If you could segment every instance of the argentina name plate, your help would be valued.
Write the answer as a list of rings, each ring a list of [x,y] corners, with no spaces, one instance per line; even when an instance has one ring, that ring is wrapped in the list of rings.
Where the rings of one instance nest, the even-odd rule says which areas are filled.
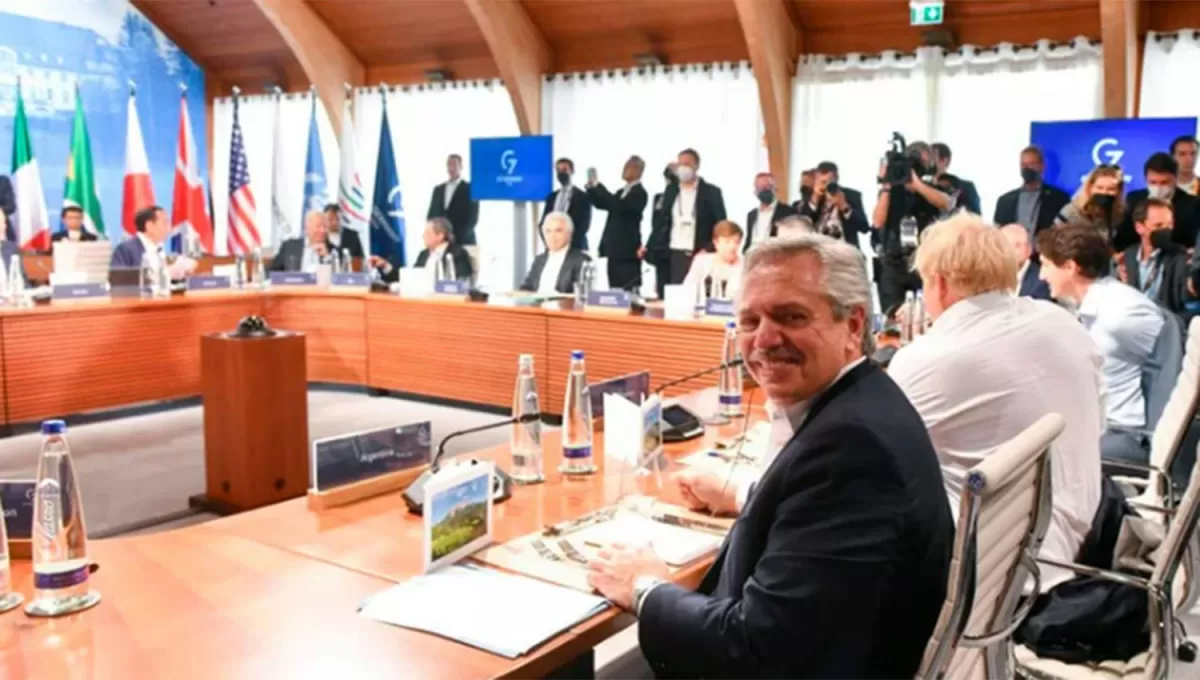
[[[318,440],[313,443],[312,462],[313,489],[320,492],[386,474],[418,467],[430,463],[432,450],[431,421],[422,421],[399,426],[350,434]]]
[[[36,484],[35,480],[0,480],[0,503],[3,507],[4,520],[9,540],[29,540],[32,535],[34,492]]]

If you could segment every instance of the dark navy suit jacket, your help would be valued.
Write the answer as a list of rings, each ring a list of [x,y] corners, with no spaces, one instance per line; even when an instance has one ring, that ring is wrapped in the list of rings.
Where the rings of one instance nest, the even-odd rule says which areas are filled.
[[[1034,299],[1047,300],[1051,300],[1050,290],[1048,284],[1040,279],[1040,263],[1036,258],[1032,258],[1029,262],[1022,279],[1020,283],[1019,295],[1025,297],[1030,297]]]
[[[714,563],[695,593],[675,585],[660,585],[645,596],[639,617],[639,643],[645,657],[658,677],[902,678],[914,676],[943,602],[954,533],[939,463],[923,422],[897,385],[878,366],[864,361],[816,399],[808,417],[755,486]]]
[[[141,239],[135,236],[122,242],[113,249],[110,262],[110,269],[135,268],[140,268],[142,265],[142,259],[145,249]]]

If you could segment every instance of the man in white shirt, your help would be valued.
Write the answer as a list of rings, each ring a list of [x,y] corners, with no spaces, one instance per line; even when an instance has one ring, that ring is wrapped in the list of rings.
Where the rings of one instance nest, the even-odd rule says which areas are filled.
[[[1014,296],[1017,266],[1008,238],[967,211],[928,228],[915,255],[915,266],[922,279],[927,313],[935,320],[930,330],[896,353],[888,371],[923,418],[938,454],[951,507],[956,517],[967,471],[1047,413],[1062,413],[1067,427],[1051,448],[1052,516],[1040,554],[1061,561],[1074,561],[1090,528],[1100,499],[1101,469],[1099,441],[1103,420],[1100,404],[1100,353],[1084,329],[1068,312],[1052,303]],[[1068,571],[1044,569],[1043,590],[1070,578]]]
[[[586,253],[570,246],[573,229],[573,222],[568,214],[560,212],[548,213],[542,223],[542,232],[547,248],[546,252],[537,255],[520,289],[524,291],[536,292],[540,295],[568,294],[573,292],[583,267],[590,259]]]
[[[743,252],[747,250],[755,243],[761,243],[769,238],[777,235],[777,225],[787,217],[796,214],[796,210],[789,205],[779,203],[776,192],[776,184],[774,178],[770,173],[763,172],[756,175],[754,185],[758,206],[747,214],[746,234],[742,248]]]
[[[718,222],[726,219],[726,209],[720,188],[699,177],[700,157],[697,151],[689,148],[679,152],[677,170],[678,183],[669,184],[663,193],[661,213],[646,248],[653,253],[655,259],[666,264],[666,283],[680,284],[686,276],[692,258],[697,252],[713,250],[713,230]]]
[[[130,268],[139,268],[146,262],[156,268],[165,262],[163,245],[172,230],[165,210],[159,206],[149,206],[138,211],[134,218],[136,236],[119,244],[112,252],[110,263],[111,269]],[[182,279],[191,274],[196,268],[196,261],[186,257],[180,257],[169,265],[168,272],[172,280]]]
[[[1102,373],[1107,405],[1107,427],[1101,439],[1101,454],[1105,459],[1128,460],[1144,464],[1148,459],[1148,450],[1143,446],[1144,438],[1140,432],[1146,425],[1146,405],[1141,383],[1143,371],[1152,354],[1165,322],[1162,310],[1141,292],[1110,277],[1111,255],[1107,240],[1088,225],[1065,224],[1039,233],[1037,243],[1042,265],[1042,278],[1047,281],[1054,299],[1071,301],[1077,306],[1079,319],[1098,348],[1103,359]]]

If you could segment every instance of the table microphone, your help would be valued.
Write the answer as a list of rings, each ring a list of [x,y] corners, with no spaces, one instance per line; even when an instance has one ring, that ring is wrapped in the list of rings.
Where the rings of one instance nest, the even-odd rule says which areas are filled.
[[[667,389],[724,369],[743,366],[745,362],[743,358],[740,357],[730,362],[724,362],[689,375],[663,383],[653,392],[656,394],[661,394]]]
[[[535,422],[541,418],[541,413],[530,413],[525,415],[471,428],[467,428],[450,433],[441,440],[427,470],[404,491],[403,496],[410,513],[419,515],[423,513],[425,498],[425,488],[440,469],[440,463],[445,454],[446,444],[451,440],[458,437],[513,425]],[[493,489],[493,501],[499,503],[511,497],[512,481],[509,475],[497,466],[495,470]],[[479,464],[478,460],[473,459],[470,464]]]

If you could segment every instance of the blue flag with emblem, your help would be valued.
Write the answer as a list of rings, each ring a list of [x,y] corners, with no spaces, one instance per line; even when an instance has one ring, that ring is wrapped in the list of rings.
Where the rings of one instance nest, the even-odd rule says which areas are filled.
[[[327,186],[324,161],[320,143],[316,113],[316,99],[314,96],[312,111],[310,115],[310,129],[308,145],[301,219],[311,211],[322,211],[327,201],[326,188]]]
[[[405,220],[402,205],[402,198],[395,161],[385,99],[383,110],[379,152],[375,177],[375,184],[370,223],[371,254],[384,258],[394,267],[404,267],[406,263],[404,239],[405,235]]]

